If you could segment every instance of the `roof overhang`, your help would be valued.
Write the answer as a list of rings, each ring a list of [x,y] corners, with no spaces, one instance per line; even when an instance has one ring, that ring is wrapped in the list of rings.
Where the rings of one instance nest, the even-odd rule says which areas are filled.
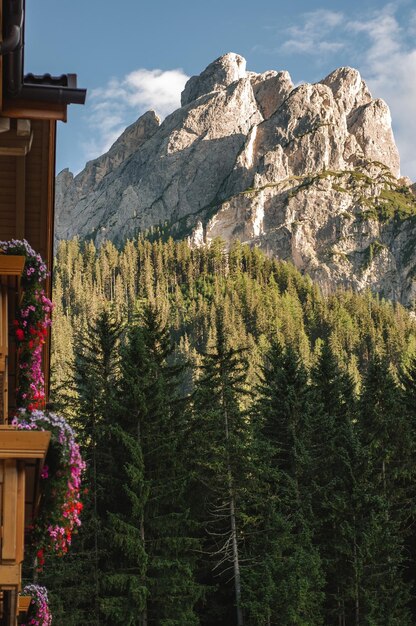
[[[35,119],[40,119],[39,111],[43,109],[43,115],[52,114],[46,119],[57,119],[66,121],[66,106],[72,103],[84,105],[86,97],[86,90],[78,88],[76,74],[64,74],[55,77],[48,74],[40,75],[28,74],[24,75],[24,38],[25,16],[25,0],[2,0],[3,4],[2,35],[2,41],[0,45],[0,56],[2,57],[3,71],[2,85],[3,89],[3,114],[12,117],[25,117]]]

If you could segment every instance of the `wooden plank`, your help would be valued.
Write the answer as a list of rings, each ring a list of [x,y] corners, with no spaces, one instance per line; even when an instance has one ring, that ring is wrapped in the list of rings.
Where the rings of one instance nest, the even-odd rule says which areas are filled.
[[[22,118],[36,120],[56,120],[67,122],[67,105],[32,101],[28,101],[17,99],[4,99],[2,114],[12,118]]]
[[[17,464],[15,460],[9,459],[4,461],[4,480],[3,487],[4,491],[3,508],[3,540],[1,557],[2,561],[16,561],[17,543],[17,497],[18,485]]]
[[[26,137],[30,136],[31,132],[31,124],[30,120],[24,119],[18,119],[17,122],[17,135],[20,136],[24,136]]]
[[[14,227],[15,225],[15,219],[9,215],[0,215],[0,224],[4,227]],[[3,203],[2,210],[4,210],[4,205]],[[12,205],[10,202],[10,207],[11,209]],[[3,237],[3,233],[1,233],[2,235]],[[0,184],[1,186],[1,181]]]
[[[25,216],[26,194],[26,157],[16,157],[16,239],[23,239],[25,236]]]
[[[21,577],[21,566],[18,564],[8,565],[0,564],[0,586],[6,588],[20,587]]]
[[[32,133],[28,136],[18,136],[16,130],[12,128],[12,130],[0,133],[0,156],[25,156],[30,150],[32,145],[33,137]]]
[[[20,590],[21,585],[20,583],[18,588],[15,588],[10,591],[10,609],[9,621],[8,626],[17,626],[18,606],[18,590]]]
[[[55,175],[56,165],[55,161],[56,153],[56,122],[51,121],[49,125],[49,133],[47,151],[48,149],[48,179],[46,205],[46,213],[45,218],[47,227],[47,231],[45,245],[46,249],[44,259],[51,274],[47,278],[45,288],[47,296],[52,298],[52,282],[53,260],[54,224],[55,200]],[[43,365],[45,385],[45,398],[49,399],[50,379],[51,336],[50,329],[46,338],[43,355]]]
[[[8,353],[8,290],[6,285],[2,284],[0,287],[0,371],[5,372],[5,360]]]
[[[2,544],[2,539],[3,519],[3,494],[4,472],[4,461],[0,460],[0,554],[1,556]]]
[[[16,550],[16,563],[22,563],[24,558],[24,539],[25,517],[25,479],[26,475],[25,470],[25,465],[24,461],[20,461],[17,465],[17,503],[16,526],[16,539],[17,543]]]
[[[10,130],[10,118],[0,116],[0,133],[2,132],[6,132]]]
[[[2,110],[3,100],[3,82],[4,81],[0,80],[0,110]],[[3,2],[0,2],[0,23],[2,26],[3,22]],[[0,76],[3,77],[3,56],[0,56]],[[2,32],[2,28],[0,28],[0,43],[3,39]]]
[[[44,460],[49,445],[51,434],[49,431],[31,431],[17,430],[11,426],[0,426],[0,459],[39,459]]]
[[[8,339],[9,343],[8,348],[8,414],[12,414],[16,407],[16,395],[18,366],[17,357],[17,345],[16,338],[14,333],[10,333]],[[16,286],[14,288],[10,287],[8,294],[8,312],[9,320],[13,320],[15,318],[15,314],[17,303],[19,296]]]
[[[8,287],[3,283],[0,288],[0,379],[0,423],[4,423],[7,422],[8,416]]]
[[[24,267],[25,261],[25,257],[21,255],[8,255],[0,253],[0,275],[7,276],[21,276]]]

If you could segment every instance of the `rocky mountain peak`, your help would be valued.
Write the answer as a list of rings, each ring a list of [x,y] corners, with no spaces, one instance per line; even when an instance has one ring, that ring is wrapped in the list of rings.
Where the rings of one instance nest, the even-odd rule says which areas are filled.
[[[127,151],[125,156],[129,155],[136,150],[154,134],[160,125],[161,121],[155,111],[151,110],[145,113],[135,122],[126,128],[109,149],[110,152],[123,149]]]
[[[348,67],[341,67],[332,72],[320,82],[330,88],[332,92],[337,105],[341,108],[343,113],[347,115],[353,110],[362,105],[369,103],[372,99],[369,91],[359,72],[355,69]]]
[[[269,254],[290,260],[330,290],[340,284],[360,289],[369,287],[407,304],[416,298],[416,219],[416,201],[410,182],[399,178],[399,156],[392,132],[390,112],[385,102],[372,96],[357,70],[346,67],[337,69],[319,82],[294,86],[287,71],[272,70],[259,74],[247,71],[244,58],[231,52],[210,64],[201,74],[190,79],[182,94],[182,106],[160,123],[154,112],[148,112],[124,132],[106,154],[88,163],[83,171],[74,178],[67,169],[56,178],[56,232],[58,239],[77,235],[93,239],[98,244],[107,239],[119,242],[156,226],[177,237],[188,236],[195,245],[203,245],[220,235],[227,243],[237,239],[262,248]]]
[[[277,110],[293,89],[293,84],[290,76],[287,71],[268,71],[261,74],[251,73],[251,82],[255,98],[264,119],[268,119]]]
[[[192,102],[203,95],[226,88],[234,82],[246,77],[246,60],[240,55],[233,53],[227,53],[217,59],[208,66],[200,75],[191,77],[186,84],[181,96],[181,105],[184,106]]]

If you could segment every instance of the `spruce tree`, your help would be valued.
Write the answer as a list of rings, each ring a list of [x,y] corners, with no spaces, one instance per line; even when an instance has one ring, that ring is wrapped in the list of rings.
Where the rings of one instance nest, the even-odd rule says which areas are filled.
[[[357,445],[354,425],[356,414],[355,408],[354,385],[349,376],[340,370],[338,363],[328,343],[324,342],[316,365],[312,371],[312,387],[314,403],[311,437],[311,444],[313,448],[312,471],[312,506],[315,532],[314,541],[320,553],[325,582],[324,623],[343,626],[353,623],[355,608],[355,586],[356,578],[353,542],[355,529],[355,503],[357,495],[355,491],[358,469]]]
[[[362,455],[360,485],[362,493],[360,551],[363,560],[362,567],[360,610],[362,623],[370,625],[403,626],[411,623],[408,606],[409,590],[403,576],[405,561],[403,527],[408,511],[406,504],[406,482],[405,478],[406,466],[401,462],[407,455],[406,448],[409,442],[406,436],[406,424],[399,401],[400,397],[397,385],[390,372],[387,360],[375,354],[370,361],[360,401],[359,428]]]
[[[111,312],[106,309],[89,326],[85,332],[80,334],[75,350],[75,368],[73,380],[68,382],[67,407],[78,432],[82,453],[87,465],[84,481],[85,489],[82,522],[79,534],[75,536],[68,561],[61,563],[57,561],[45,567],[45,582],[51,590],[53,597],[61,596],[57,608],[57,615],[63,614],[61,625],[83,623],[93,626],[106,623],[106,614],[103,610],[107,595],[104,583],[106,574],[113,565],[114,554],[111,550],[112,533],[109,528],[108,515],[114,484],[113,471],[117,461],[113,454],[113,439],[112,430],[116,406],[115,390],[118,377],[118,345],[120,329]],[[58,594],[63,587],[68,589],[68,594]],[[82,592],[77,591],[82,580]]]
[[[310,446],[313,422],[313,403],[305,369],[292,347],[284,348],[275,342],[269,351],[262,374],[262,381],[258,388],[259,397],[256,408],[258,424],[258,434],[267,462],[264,467],[264,480],[268,481],[268,473],[276,479],[272,486],[276,509],[273,516],[282,529],[267,529],[263,558],[270,552],[275,555],[271,562],[272,571],[269,577],[273,580],[274,586],[267,599],[270,615],[268,624],[318,625],[322,623],[322,589],[323,581],[319,553],[314,544],[314,527],[310,497],[311,491],[312,450]],[[279,533],[281,546],[274,545],[279,541]]]
[[[408,430],[408,453],[403,461],[407,468],[406,484],[408,485],[407,494],[407,507],[408,513],[406,521],[405,532],[406,543],[405,544],[405,550],[408,557],[406,566],[405,576],[406,580],[411,584],[414,590],[416,587],[416,512],[415,508],[416,498],[416,478],[415,474],[416,470],[414,461],[416,453],[416,357],[414,355],[405,368],[403,365],[399,373],[400,387],[400,405]],[[414,622],[416,619],[416,597],[413,593],[411,604],[412,615]]]
[[[122,389],[127,402],[129,419],[141,448],[146,499],[140,523],[140,530],[147,557],[146,581],[148,600],[140,624],[155,623],[165,626],[190,626],[198,623],[194,608],[200,594],[199,586],[194,579],[194,562],[198,543],[191,536],[188,510],[184,497],[188,481],[185,462],[187,451],[184,446],[185,425],[184,420],[185,413],[184,400],[178,395],[182,368],[171,362],[172,350],[168,329],[161,323],[158,312],[153,306],[147,306],[144,311],[141,325],[132,329],[130,333],[130,353],[125,362]]]
[[[201,375],[197,381],[193,401],[193,412],[189,435],[192,452],[190,468],[192,483],[193,516],[199,526],[205,558],[200,561],[200,580],[213,589],[217,588],[217,593],[208,597],[207,604],[202,611],[202,624],[244,624],[243,606],[244,594],[241,583],[241,502],[246,485],[245,478],[248,473],[247,443],[248,432],[241,404],[244,388],[246,365],[239,350],[228,345],[223,309],[218,307],[215,316],[211,349],[202,356]]]

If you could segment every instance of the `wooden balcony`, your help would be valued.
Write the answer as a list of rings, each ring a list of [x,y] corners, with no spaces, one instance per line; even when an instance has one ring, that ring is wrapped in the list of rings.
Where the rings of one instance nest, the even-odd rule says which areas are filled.
[[[21,589],[21,570],[24,557],[24,528],[33,523],[40,497],[39,488],[40,473],[44,463],[51,436],[50,432],[18,430],[11,426],[0,426],[0,525],[1,529],[0,544],[0,588],[2,595],[0,606],[0,626],[15,626],[18,613],[23,607],[18,598],[18,594]]]
[[[19,291],[20,278],[22,274],[25,262],[25,257],[23,256],[0,254],[0,424],[7,423],[9,408],[14,406],[14,392],[16,377],[16,365],[15,350],[10,353],[9,345],[14,338],[10,337],[9,318],[14,316],[14,312]],[[12,384],[11,388],[9,393],[9,380]]]

